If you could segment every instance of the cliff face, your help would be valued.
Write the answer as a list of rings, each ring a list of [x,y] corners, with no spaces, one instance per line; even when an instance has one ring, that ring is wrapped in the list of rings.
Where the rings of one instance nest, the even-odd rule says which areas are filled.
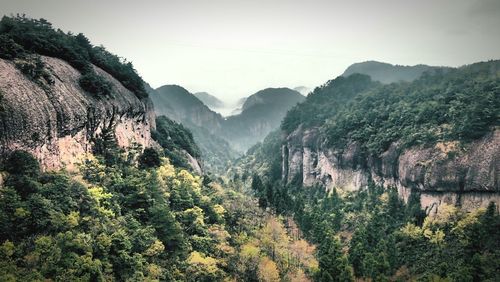
[[[286,137],[286,141],[282,148],[282,178],[289,182],[297,178],[301,179],[304,186],[319,184],[325,185],[329,189],[336,187],[348,190],[355,190],[367,184],[370,178],[380,184],[397,187],[400,194],[404,199],[408,198],[410,191],[416,190],[421,193],[422,206],[430,212],[437,212],[439,205],[445,203],[460,206],[467,210],[487,205],[490,200],[500,204],[499,166],[500,150],[500,132],[496,130],[463,148],[459,148],[458,143],[439,143],[431,148],[413,148],[402,150],[394,142],[387,151],[376,157],[366,156],[362,153],[360,146],[354,142],[350,144],[340,152],[329,149],[317,128],[307,129],[300,127]]]
[[[40,162],[44,169],[49,170],[65,167],[70,169],[87,153],[92,152],[93,140],[106,130],[113,130],[119,147],[127,147],[135,142],[147,148],[152,142],[150,131],[154,126],[154,118],[153,105],[149,99],[140,100],[131,92],[110,75],[95,66],[96,71],[112,84],[112,93],[110,97],[97,98],[81,89],[78,83],[80,73],[63,60],[43,56],[43,60],[55,83],[41,86],[29,79],[18,70],[12,62],[0,59],[0,155],[5,156],[10,150],[21,149],[31,152]]]

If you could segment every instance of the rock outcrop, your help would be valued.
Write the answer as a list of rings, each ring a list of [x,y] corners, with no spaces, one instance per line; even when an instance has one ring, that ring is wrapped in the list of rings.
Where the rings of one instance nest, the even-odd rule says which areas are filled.
[[[440,143],[430,148],[421,148],[415,147],[403,150],[394,142],[387,151],[378,156],[365,156],[357,143],[350,143],[345,149],[335,151],[327,147],[318,128],[306,129],[300,127],[286,137],[286,141],[282,148],[282,176],[285,181],[301,180],[304,186],[319,184],[325,185],[329,189],[336,187],[348,190],[355,190],[368,184],[369,179],[373,179],[376,183],[396,187],[403,198],[407,199],[410,191],[420,191],[422,206],[430,212],[437,212],[439,205],[445,203],[460,206],[467,210],[487,205],[491,200],[500,205],[499,165],[500,153],[500,131],[496,130],[462,148],[456,142]]]
[[[119,146],[124,147],[137,143],[145,147],[151,146],[152,141],[150,132],[154,125],[154,117],[153,106],[149,99],[140,99],[110,75],[95,66],[96,71],[112,84],[112,94],[108,97],[97,97],[81,89],[78,82],[80,76],[79,72],[63,60],[49,57],[41,57],[54,81],[52,85],[47,84],[43,85],[32,81],[17,69],[13,62],[0,59],[0,155],[5,156],[12,150],[21,149],[31,152],[40,162],[43,168],[47,170],[58,169],[64,167],[70,169],[86,154],[92,152],[93,141],[101,135],[103,131],[112,130]]]

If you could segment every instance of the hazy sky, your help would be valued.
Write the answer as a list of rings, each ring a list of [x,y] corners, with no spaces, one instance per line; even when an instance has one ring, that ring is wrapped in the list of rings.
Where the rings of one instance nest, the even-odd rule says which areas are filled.
[[[500,0],[369,0],[363,1],[305,0],[301,1],[287,0],[182,0],[178,1],[74,0],[0,0],[0,14],[22,13],[35,18],[45,18],[64,31],[82,32],[96,45],[103,45],[109,50],[133,62],[140,75],[155,88],[165,84],[180,84],[192,92],[205,91],[227,100],[249,95],[263,88],[284,86],[291,87],[302,85],[313,88],[337,76],[352,63],[369,60],[377,60],[397,64],[411,65],[421,63],[436,65],[456,66],[489,59],[500,59]]]

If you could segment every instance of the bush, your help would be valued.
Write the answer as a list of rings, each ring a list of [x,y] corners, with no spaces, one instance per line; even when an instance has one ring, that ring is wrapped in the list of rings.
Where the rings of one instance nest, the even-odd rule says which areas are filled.
[[[40,171],[40,167],[39,162],[35,159],[33,155],[26,151],[21,150],[17,150],[12,152],[5,164],[5,170],[11,174],[32,176],[33,177],[39,175]]]
[[[3,34],[1,35],[0,36],[0,58],[11,60],[16,58],[24,54],[25,51],[24,51],[23,47],[16,43],[9,35]]]
[[[17,59],[15,62],[17,68],[25,75],[32,80],[40,84],[41,83],[43,84],[44,81],[49,84],[54,84],[54,81],[49,72],[45,69],[45,64],[38,55],[31,55],[26,57],[23,59]]]
[[[79,81],[80,86],[86,91],[96,95],[98,97],[106,96],[111,94],[112,84],[105,79],[96,73],[92,71],[86,73],[82,75]]]
[[[161,165],[161,161],[159,153],[154,149],[152,148],[146,148],[143,153],[139,158],[138,163],[139,161],[139,167],[142,168],[147,168],[158,167]]]

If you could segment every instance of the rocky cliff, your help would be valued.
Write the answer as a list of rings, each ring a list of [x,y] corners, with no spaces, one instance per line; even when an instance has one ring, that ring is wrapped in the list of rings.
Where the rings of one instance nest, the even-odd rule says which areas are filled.
[[[31,80],[18,70],[13,62],[0,59],[0,155],[5,156],[10,151],[17,149],[22,149],[33,153],[40,162],[43,168],[49,170],[65,167],[70,169],[86,154],[92,152],[93,141],[105,131],[112,130],[120,147],[127,147],[135,142],[145,147],[150,146],[152,141],[150,131],[154,126],[154,114],[151,101],[147,99],[139,99],[109,74],[96,67],[95,71],[112,84],[112,94],[108,97],[97,97],[82,90],[78,82],[81,73],[63,60],[49,57],[41,57],[55,83],[42,85]]]
[[[344,149],[335,151],[329,148],[318,129],[314,128],[305,129],[301,126],[285,137],[285,142],[282,146],[282,176],[285,181],[289,182],[298,178],[306,186],[317,184],[325,185],[329,189],[336,187],[348,190],[355,190],[368,184],[369,178],[380,184],[397,187],[400,194],[404,199],[408,198],[410,191],[420,191],[422,205],[429,213],[437,211],[439,206],[444,203],[460,206],[468,210],[487,205],[491,200],[500,205],[499,165],[500,151],[500,131],[496,130],[464,147],[460,147],[457,142],[439,143],[430,148],[414,147],[407,149],[400,149],[397,143],[393,143],[388,150],[377,156],[368,156],[362,153],[360,146],[355,143],[351,143]]]

